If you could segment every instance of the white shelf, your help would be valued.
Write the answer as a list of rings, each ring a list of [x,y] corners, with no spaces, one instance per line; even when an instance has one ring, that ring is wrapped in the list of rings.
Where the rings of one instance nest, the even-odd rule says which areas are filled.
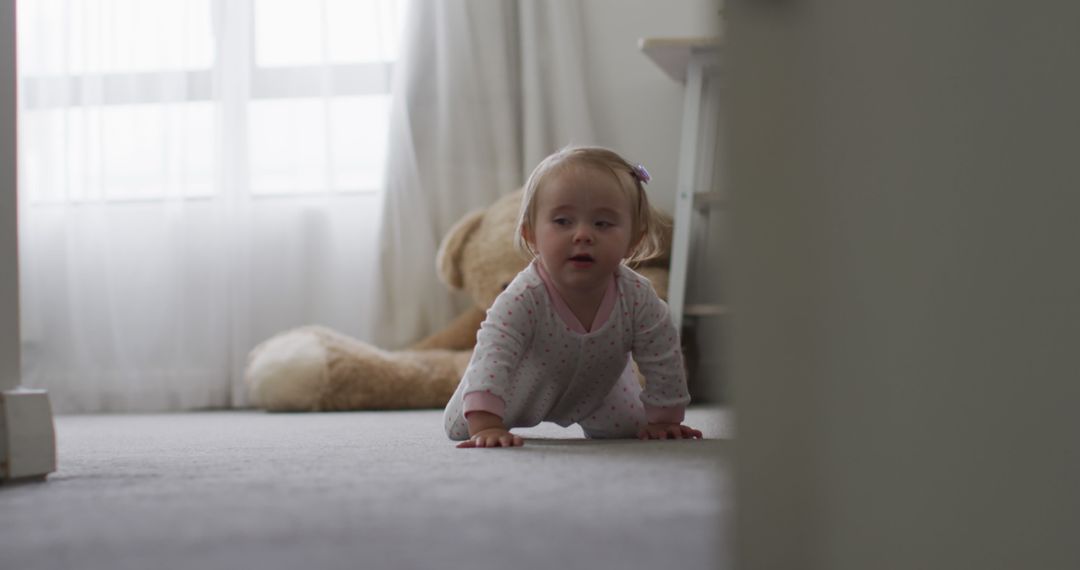
[[[720,192],[702,192],[693,194],[693,204],[695,209],[702,210],[723,209],[727,208],[727,201]]]
[[[694,38],[643,38],[639,40],[639,49],[651,59],[670,77],[679,82],[685,83],[687,78],[687,69],[692,56],[703,53],[716,52],[720,50],[721,41],[719,37],[698,37]]]
[[[721,316],[726,315],[730,312],[726,306],[718,304],[690,304],[684,306],[683,314],[687,316],[703,317],[712,316]]]
[[[716,187],[714,180],[717,175],[712,159],[718,134],[713,122],[719,119],[719,84],[721,37],[690,37],[686,38],[642,38],[638,46],[666,75],[685,85],[675,209],[668,293],[668,305],[676,327],[682,327],[684,317],[724,315],[726,311],[721,305],[687,303],[686,293],[693,235],[691,227],[702,212],[723,208],[727,202],[718,191],[709,191]],[[695,271],[709,271],[707,267],[695,267]],[[701,222],[709,223],[707,215]]]

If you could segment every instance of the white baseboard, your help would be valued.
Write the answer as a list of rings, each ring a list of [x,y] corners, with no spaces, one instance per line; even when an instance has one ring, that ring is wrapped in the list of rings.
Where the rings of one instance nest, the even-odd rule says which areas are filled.
[[[16,389],[0,392],[0,483],[5,483],[44,479],[47,474],[56,471],[56,443],[52,412],[46,390]]]

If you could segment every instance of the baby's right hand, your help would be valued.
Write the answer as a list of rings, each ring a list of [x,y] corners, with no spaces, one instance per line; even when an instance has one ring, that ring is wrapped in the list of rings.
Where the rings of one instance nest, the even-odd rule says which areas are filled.
[[[457,448],[511,447],[524,445],[523,439],[519,436],[511,433],[506,429],[498,427],[493,427],[478,432],[465,441],[459,444]]]

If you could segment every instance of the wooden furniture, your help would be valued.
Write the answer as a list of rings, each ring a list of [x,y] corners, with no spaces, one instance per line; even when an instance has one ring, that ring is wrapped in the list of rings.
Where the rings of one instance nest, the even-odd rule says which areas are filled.
[[[681,329],[687,317],[719,316],[726,313],[726,308],[713,298],[687,300],[691,259],[701,259],[700,252],[692,251],[694,243],[720,241],[710,239],[709,223],[717,223],[713,214],[722,210],[726,201],[720,189],[720,173],[716,160],[720,126],[720,38],[644,38],[639,43],[640,49],[673,79],[686,84],[681,136],[668,299],[668,303],[675,325]],[[718,275],[719,255],[709,255],[695,270],[706,283]],[[702,296],[719,289],[718,284],[710,283],[698,288]]]

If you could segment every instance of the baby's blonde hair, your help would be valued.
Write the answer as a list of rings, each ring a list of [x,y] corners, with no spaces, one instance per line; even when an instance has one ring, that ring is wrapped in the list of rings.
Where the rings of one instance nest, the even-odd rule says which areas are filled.
[[[526,231],[535,236],[537,192],[552,174],[562,172],[572,166],[590,167],[608,171],[616,178],[622,191],[630,199],[631,213],[631,249],[626,259],[627,263],[640,262],[662,254],[661,235],[666,222],[660,213],[650,204],[639,172],[636,167],[612,150],[600,147],[567,146],[542,160],[531,173],[526,183],[513,246],[529,260],[536,255],[524,237]]]

